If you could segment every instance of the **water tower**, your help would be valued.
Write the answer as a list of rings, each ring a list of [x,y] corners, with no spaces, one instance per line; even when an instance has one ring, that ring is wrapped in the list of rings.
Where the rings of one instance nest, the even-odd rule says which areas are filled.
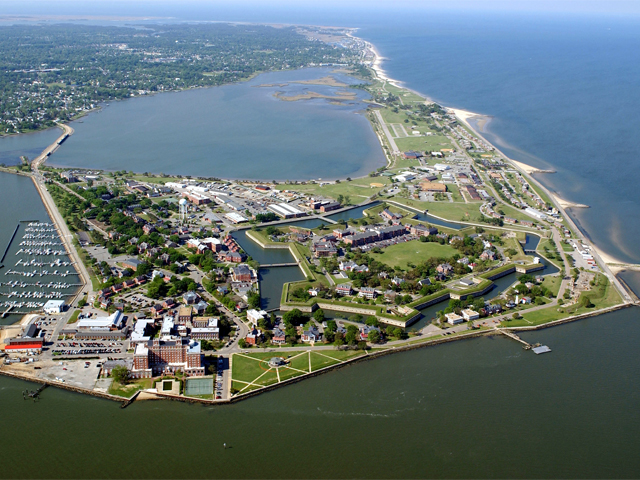
[[[184,198],[179,201],[179,209],[180,221],[185,224],[187,213],[187,209],[188,201]]]

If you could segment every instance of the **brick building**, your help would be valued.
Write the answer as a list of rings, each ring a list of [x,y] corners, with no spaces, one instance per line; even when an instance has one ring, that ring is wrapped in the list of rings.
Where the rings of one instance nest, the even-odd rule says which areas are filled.
[[[163,341],[156,338],[145,343],[139,343],[136,347],[133,360],[133,368],[131,373],[134,378],[147,378],[167,374],[174,374],[181,370],[186,376],[204,376],[205,372],[202,363],[200,342],[183,339],[175,341]]]

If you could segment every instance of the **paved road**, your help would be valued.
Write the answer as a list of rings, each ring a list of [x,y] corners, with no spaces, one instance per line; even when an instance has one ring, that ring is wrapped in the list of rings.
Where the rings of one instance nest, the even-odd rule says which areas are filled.
[[[66,134],[73,135],[73,129],[66,125],[60,125],[63,129],[65,133],[53,144],[46,148],[32,163],[33,177],[36,187],[40,194],[44,204],[57,229],[66,249],[80,274],[80,279],[84,285],[80,290],[78,294],[72,302],[73,303],[82,297],[83,293],[90,293],[92,289],[90,276],[85,266],[77,252],[73,244],[73,237],[66,223],[60,214],[54,202],[45,185],[44,178],[39,171],[39,167],[43,164],[47,157],[47,153],[55,151],[59,146],[56,142]]]
[[[400,151],[396,144],[392,135],[383,119],[381,114],[379,110],[375,110],[374,112],[385,134],[392,149],[392,154],[399,154]]]

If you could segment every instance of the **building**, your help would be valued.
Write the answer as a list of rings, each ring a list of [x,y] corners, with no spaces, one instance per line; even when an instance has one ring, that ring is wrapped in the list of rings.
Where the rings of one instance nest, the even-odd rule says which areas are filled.
[[[463,317],[454,313],[448,313],[450,314],[445,314],[446,319],[449,324],[454,325],[462,323],[464,321]]]
[[[314,254],[315,258],[331,257],[337,254],[337,249],[335,245],[331,242],[317,242],[312,245],[311,249]]]
[[[375,299],[377,295],[377,293],[375,289],[371,287],[361,287],[359,292],[357,296],[362,297],[369,299]]]
[[[387,220],[396,221],[402,218],[402,215],[396,214],[385,208],[381,213],[380,215]]]
[[[204,376],[205,372],[202,364],[200,342],[183,339],[175,341],[166,341],[158,339],[154,339],[144,343],[138,343],[135,349],[131,374],[135,378],[148,378],[161,375],[172,375],[180,371],[189,376]]]
[[[251,345],[255,345],[259,343],[262,338],[262,334],[260,330],[255,327],[253,327],[249,332],[246,337],[245,340],[247,344]]]
[[[155,323],[154,320],[146,319],[139,319],[134,325],[134,329],[130,337],[130,341],[132,345],[139,343],[143,343],[147,342],[151,339],[150,335],[152,326]]]
[[[136,272],[138,268],[141,263],[144,263],[139,260],[134,258],[133,258],[122,261],[122,266],[123,264],[124,268],[128,268]]]
[[[341,208],[341,204],[337,202],[330,202],[320,206],[320,208],[319,208],[321,212],[327,212],[335,210]]]
[[[207,326],[201,327],[196,327],[192,328],[190,334],[192,339],[200,339],[215,340],[219,340],[219,335],[218,318],[212,318],[208,320]]]
[[[464,320],[469,321],[475,320],[479,318],[479,313],[474,311],[470,309],[466,309],[461,312],[464,319]]]
[[[44,305],[43,309],[46,314],[58,314],[63,312],[65,308],[65,300],[49,300]]]
[[[281,202],[283,203],[273,204],[268,206],[267,209],[272,212],[284,219],[301,217],[306,215],[306,212],[303,211],[285,202]]]
[[[124,325],[124,316],[120,311],[116,311],[111,315],[107,317],[85,318],[78,320],[75,326],[79,332],[85,331],[96,332],[106,332],[120,330]]]
[[[282,345],[286,343],[285,334],[285,332],[279,328],[275,328],[273,331],[272,343],[279,345]]]
[[[438,233],[438,229],[434,227],[428,227],[424,225],[419,224],[417,225],[410,225],[410,234],[418,236],[425,236],[435,235]]]
[[[185,304],[190,305],[194,304],[200,301],[200,297],[197,293],[193,291],[188,291],[190,292],[186,292],[183,296],[183,301]]]
[[[336,294],[344,296],[347,295],[352,295],[353,291],[351,284],[341,284],[336,286],[335,290]]]
[[[318,341],[321,339],[321,335],[317,328],[315,326],[311,326],[308,330],[303,331],[302,335],[301,336],[301,340],[306,343],[310,343]]]
[[[44,342],[44,338],[39,335],[39,330],[36,324],[32,322],[21,337],[11,338],[5,346],[5,352],[28,353],[41,353]]]
[[[267,312],[263,310],[249,309],[247,312],[247,320],[248,320],[254,325],[258,325],[258,321],[265,319]]]
[[[179,325],[185,325],[189,322],[191,322],[192,316],[192,308],[189,306],[183,306],[178,309],[178,312],[176,320],[176,324]]]
[[[442,183],[429,181],[425,181],[420,183],[420,187],[423,192],[428,192],[443,193],[447,192],[447,185]]]
[[[243,264],[239,265],[232,270],[232,277],[233,281],[238,282],[251,282],[253,278],[253,273],[248,265]]]

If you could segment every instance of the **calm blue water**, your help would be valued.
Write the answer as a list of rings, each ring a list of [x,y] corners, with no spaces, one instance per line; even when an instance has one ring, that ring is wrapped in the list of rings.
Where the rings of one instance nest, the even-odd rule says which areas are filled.
[[[358,98],[337,104],[321,99],[286,101],[277,98],[273,95],[282,91],[287,98],[313,91],[332,98],[345,88],[291,83],[287,82],[318,79],[330,75],[345,84],[358,83],[351,77],[334,73],[332,68],[312,68],[292,71],[266,73],[244,83],[143,97],[116,102],[71,124],[76,133],[48,160],[53,165],[181,174],[210,177],[259,179],[263,180],[308,179],[328,179],[364,176],[387,162],[369,122],[362,114],[368,94],[360,90],[348,90]]]

